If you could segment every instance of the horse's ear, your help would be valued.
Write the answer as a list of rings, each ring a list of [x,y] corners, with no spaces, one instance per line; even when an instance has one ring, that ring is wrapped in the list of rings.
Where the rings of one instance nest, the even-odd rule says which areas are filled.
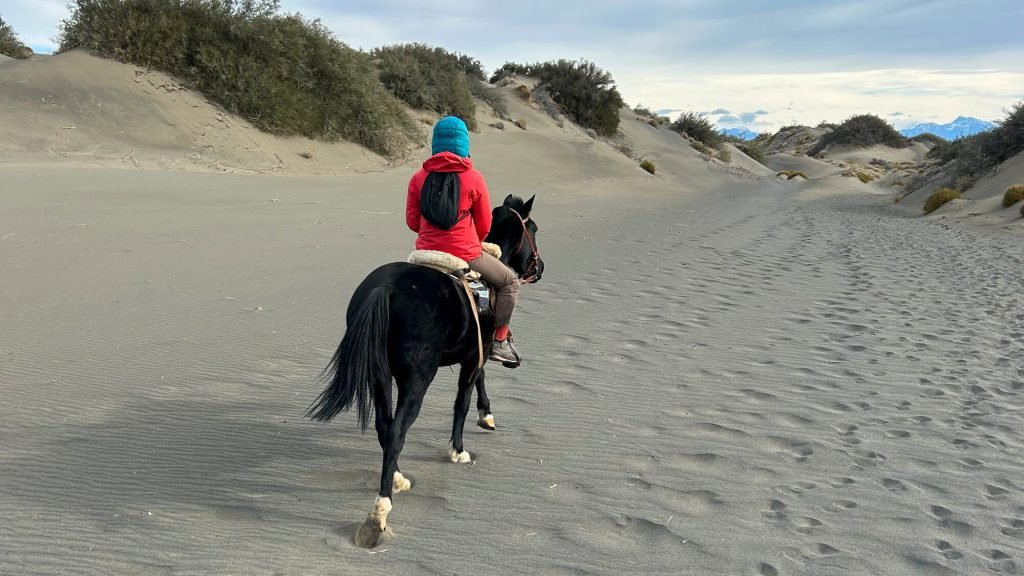
[[[535,198],[534,194],[529,200],[524,203],[522,218],[529,218],[532,211],[533,203]]]
[[[503,204],[505,206],[509,206],[514,198],[512,194],[510,194],[504,199]]]

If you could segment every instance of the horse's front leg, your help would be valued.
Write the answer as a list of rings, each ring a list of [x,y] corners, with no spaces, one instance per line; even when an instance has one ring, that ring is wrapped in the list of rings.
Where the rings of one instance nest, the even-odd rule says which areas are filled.
[[[478,374],[475,361],[462,363],[458,381],[458,390],[454,408],[452,435],[448,450],[451,461],[455,463],[467,463],[471,461],[471,455],[464,450],[463,435],[465,420],[468,413],[473,389],[473,385],[477,378]]]
[[[485,381],[484,368],[481,368],[475,380],[475,387],[477,392],[478,426],[491,431],[496,430],[494,417],[491,411],[489,399],[486,392]]]

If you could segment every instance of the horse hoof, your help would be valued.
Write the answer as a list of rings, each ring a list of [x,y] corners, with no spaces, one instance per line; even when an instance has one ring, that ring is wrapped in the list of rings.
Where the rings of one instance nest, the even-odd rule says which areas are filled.
[[[493,431],[496,430],[494,418],[493,414],[481,414],[478,419],[478,426],[484,429]]]
[[[377,520],[370,516],[360,526],[354,538],[354,543],[359,547],[367,549],[371,549],[377,546],[384,531]]]
[[[457,452],[451,445],[449,445],[448,452],[448,456],[452,463],[471,463],[471,455],[466,451]]]
[[[403,491],[407,491],[411,489],[411,482],[407,479],[399,472],[396,471],[393,478],[393,493],[398,493]]]

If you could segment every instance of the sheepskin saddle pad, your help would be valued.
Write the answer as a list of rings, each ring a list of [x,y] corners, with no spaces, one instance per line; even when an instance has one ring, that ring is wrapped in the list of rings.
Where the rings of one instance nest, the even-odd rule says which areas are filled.
[[[490,300],[492,299],[489,286],[482,282],[479,273],[470,270],[467,262],[462,259],[441,251],[423,250],[415,250],[409,256],[407,261],[412,264],[426,266],[450,275],[457,280],[465,279],[476,301],[478,313],[486,313],[490,311]],[[496,258],[501,258],[501,249],[496,245],[488,243],[482,243],[483,250]]]
[[[468,280],[479,280],[479,273],[468,271],[469,267],[467,261],[445,252],[430,250],[415,250],[409,256],[406,262],[433,268],[448,274],[460,277],[464,277]],[[486,242],[482,244],[483,251],[497,258],[501,257],[501,250],[497,245]]]

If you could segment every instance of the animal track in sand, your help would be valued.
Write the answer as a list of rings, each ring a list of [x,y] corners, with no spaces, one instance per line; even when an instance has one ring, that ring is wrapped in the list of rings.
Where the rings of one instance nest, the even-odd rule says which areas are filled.
[[[1005,535],[1020,540],[1024,540],[1024,519],[1014,518],[1009,519],[1005,519],[1001,521],[1002,526],[1000,532]]]
[[[1000,550],[996,549],[991,549],[980,552],[980,556],[988,561],[988,569],[993,572],[998,573],[1013,574],[1017,573],[1016,564],[1011,556]]]
[[[963,554],[955,549],[953,545],[944,540],[937,540],[935,543],[935,548],[946,560],[959,560],[963,558]]]
[[[898,480],[887,478],[883,478],[880,482],[881,486],[887,490],[891,492],[904,492],[908,490],[908,487],[902,482]]]

